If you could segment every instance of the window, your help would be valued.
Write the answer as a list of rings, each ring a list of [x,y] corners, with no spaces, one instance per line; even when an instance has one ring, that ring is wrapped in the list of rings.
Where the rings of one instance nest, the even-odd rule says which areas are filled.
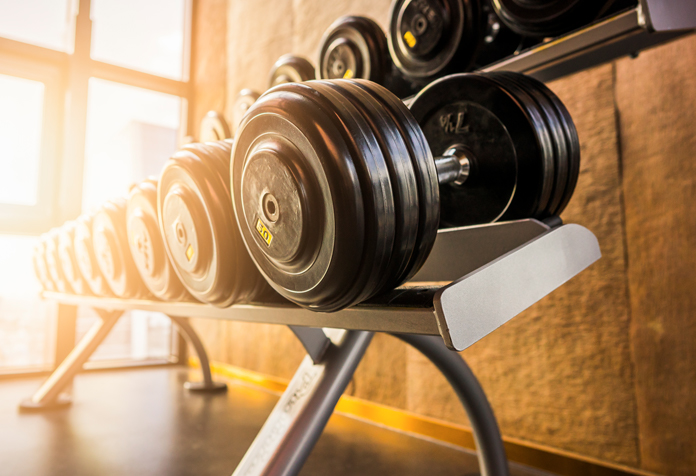
[[[178,145],[179,138],[185,136],[188,87],[188,61],[191,0],[0,0],[0,171],[0,282],[0,372],[47,369],[55,365],[56,329],[64,330],[54,304],[37,298],[39,286],[32,272],[31,253],[39,234],[103,203],[107,199],[125,195],[130,184],[157,173]],[[178,339],[169,319],[161,314],[133,311],[126,313],[91,360],[95,361],[169,359],[177,347]],[[73,332],[78,340],[98,317],[89,309],[79,309]]]

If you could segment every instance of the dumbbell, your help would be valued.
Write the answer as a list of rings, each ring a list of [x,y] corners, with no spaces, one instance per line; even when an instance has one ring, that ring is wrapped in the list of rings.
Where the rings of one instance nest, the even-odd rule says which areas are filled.
[[[539,38],[558,36],[588,24],[597,18],[606,10],[628,5],[634,2],[607,0],[493,0],[493,6],[496,13],[510,29],[522,35]]]
[[[69,221],[60,227],[58,235],[58,253],[63,274],[75,294],[82,295],[87,295],[92,294],[89,285],[80,270],[76,256],[74,243],[76,223]]]
[[[280,294],[301,306],[320,311],[334,311],[351,306],[409,280],[419,269],[431,250],[440,223],[441,201],[443,226],[479,224],[504,219],[543,217],[562,211],[574,187],[580,157],[574,126],[561,102],[539,82],[516,75],[459,74],[437,80],[414,98],[411,111],[384,87],[362,80],[333,80],[281,86],[263,95],[244,118],[235,141],[231,174],[235,213],[245,243],[259,270]],[[556,173],[556,162],[566,161],[562,173]]]
[[[231,143],[227,141],[190,144],[179,151],[166,163],[159,179],[157,201],[157,208],[160,221],[160,232],[164,239],[165,249],[176,273],[187,290],[198,300],[221,307],[225,307],[237,302],[249,302],[258,299],[270,290],[250,259],[243,243],[233,216],[229,179]]]
[[[74,292],[63,271],[59,254],[59,248],[58,244],[59,238],[59,229],[55,228],[47,233],[44,243],[45,247],[47,268],[52,281],[54,284],[57,291],[63,293],[70,293]]]
[[[315,79],[315,67],[305,58],[300,56],[289,54],[282,56],[276,61],[271,70],[269,76],[269,89],[279,84],[283,84],[293,82],[302,82]]]
[[[157,208],[157,179],[147,179],[131,188],[128,198],[126,212],[127,234],[130,251],[136,266],[145,285],[153,295],[165,301],[174,301],[191,300],[190,296],[175,273],[167,255],[160,230]]]
[[[198,142],[205,142],[228,139],[232,137],[231,131],[223,114],[216,111],[209,111],[201,121]]]
[[[322,79],[366,79],[381,84],[398,96],[403,98],[414,93],[415,87],[407,83],[395,67],[390,57],[386,37],[380,26],[370,18],[359,16],[345,16],[336,20],[327,30],[324,34],[320,44],[318,56],[317,76]]]
[[[114,296],[100,269],[94,252],[92,227],[93,219],[93,215],[89,214],[83,214],[75,221],[74,242],[74,249],[78,267],[92,294],[103,297]]]
[[[104,279],[115,296],[121,298],[134,299],[151,297],[141,278],[129,249],[126,221],[126,200],[122,198],[106,201],[95,215],[92,221],[92,244],[97,264]]]
[[[249,109],[260,96],[259,93],[250,89],[242,89],[236,97],[233,107],[232,128],[233,128],[232,133],[233,135],[238,126]]]
[[[34,247],[33,250],[32,260],[35,274],[41,286],[42,290],[47,291],[55,291],[56,287],[51,279],[46,262],[45,241],[45,235],[42,235]]]

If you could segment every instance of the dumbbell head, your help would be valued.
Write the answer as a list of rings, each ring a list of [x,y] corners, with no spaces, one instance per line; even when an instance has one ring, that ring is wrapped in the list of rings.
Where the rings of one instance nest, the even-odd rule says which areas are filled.
[[[78,267],[89,288],[94,295],[106,297],[114,295],[103,276],[98,264],[94,250],[92,236],[92,229],[93,215],[86,214],[81,216],[75,221],[74,242],[74,249]]]
[[[46,261],[45,240],[46,235],[42,235],[34,247],[32,258],[34,270],[36,276],[41,286],[42,290],[47,291],[55,291],[56,288],[49,273]]]
[[[268,92],[253,106],[241,125],[233,150],[232,184],[235,212],[243,238],[257,266],[275,289],[283,296],[303,306],[320,311],[333,311],[352,305],[408,279],[421,265],[432,246],[438,223],[437,178],[433,160],[417,125],[401,101],[378,84],[360,80],[333,80],[280,86]]]
[[[242,89],[236,97],[233,107],[232,128],[233,128],[232,133],[236,131],[238,126],[249,109],[259,97],[260,94],[250,89]]]
[[[421,91],[411,103],[410,110],[420,125],[434,156],[440,156],[454,150],[469,165],[469,174],[464,183],[448,183],[440,185],[441,214],[441,226],[463,226],[519,218],[544,218],[561,213],[573,193],[579,170],[579,143],[572,119],[559,99],[541,83],[523,75],[512,73],[494,73],[490,74],[465,74],[449,76],[436,81]]]
[[[587,24],[596,19],[599,14],[610,2],[602,0],[493,0],[494,9],[503,22],[512,30],[522,35],[540,38],[555,36],[568,32]]]
[[[82,295],[92,294],[88,284],[81,272],[78,263],[75,252],[74,240],[75,234],[75,222],[70,221],[66,223],[59,229],[58,238],[58,252],[63,273],[66,280],[69,284],[75,294]]]
[[[190,144],[174,155],[165,166],[159,179],[157,205],[160,222],[160,232],[164,239],[165,248],[176,273],[187,290],[197,299],[223,308],[235,302],[246,302],[255,300],[268,288],[251,261],[244,247],[233,216],[229,179],[231,143],[224,141],[204,144]]]
[[[423,81],[454,71],[467,71],[473,63],[482,39],[482,30],[485,25],[485,19],[481,13],[480,0],[393,0],[389,24],[388,41],[389,49],[393,62],[405,76]]]
[[[287,54],[280,57],[273,66],[269,75],[269,89],[279,84],[283,84],[291,82],[301,82],[315,79],[315,68],[308,60],[300,56]]]
[[[97,264],[103,276],[114,295],[120,298],[144,298],[149,296],[147,289],[143,283],[130,252],[126,227],[126,199],[115,199],[105,203],[95,215],[92,222],[92,244]]]
[[[128,198],[126,216],[128,242],[133,260],[145,285],[154,296],[166,301],[175,301],[188,300],[190,296],[177,276],[167,256],[158,221],[157,202],[157,179],[148,179],[131,188]]]
[[[317,75],[323,79],[366,79],[383,84],[390,73],[391,67],[386,37],[379,25],[369,18],[357,16],[346,16],[338,19],[331,25],[325,33],[320,44]]]
[[[232,134],[223,114],[216,111],[209,111],[202,120],[200,125],[199,142],[207,142],[227,139],[232,137]]]
[[[47,233],[45,241],[46,263],[50,277],[56,288],[56,290],[62,293],[71,293],[72,291],[70,284],[66,278],[63,271],[59,254],[58,239],[59,241],[59,229],[53,229]]]

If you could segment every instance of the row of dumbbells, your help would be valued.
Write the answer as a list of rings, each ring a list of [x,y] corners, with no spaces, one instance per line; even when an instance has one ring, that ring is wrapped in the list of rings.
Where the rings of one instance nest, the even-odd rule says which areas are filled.
[[[366,17],[346,16],[335,21],[324,34],[318,49],[316,68],[305,57],[286,55],[280,58],[272,68],[268,82],[269,88],[282,83],[322,79],[366,79],[382,85],[401,98],[409,97],[433,80],[444,75],[474,70],[513,54],[544,39],[571,31],[607,14],[634,5],[636,0],[395,0],[392,4],[388,30],[386,34],[376,22]],[[260,95],[246,88],[238,96],[232,120],[233,128],[237,125],[248,108]]]
[[[158,180],[147,180],[131,189],[127,199],[108,202],[95,215],[83,217],[43,236],[35,257],[36,272],[46,289],[124,298],[155,298],[167,301],[197,300],[219,306],[283,297],[311,310],[334,311],[349,307],[397,287],[412,278],[430,254],[438,228],[473,225],[525,218],[543,219],[559,215],[570,200],[577,181],[580,163],[579,143],[574,123],[560,99],[540,82],[516,73],[461,73],[440,78],[421,90],[407,105],[380,84],[364,80],[322,80],[281,84],[269,90],[250,107],[237,129],[234,140],[188,144],[167,162]]]

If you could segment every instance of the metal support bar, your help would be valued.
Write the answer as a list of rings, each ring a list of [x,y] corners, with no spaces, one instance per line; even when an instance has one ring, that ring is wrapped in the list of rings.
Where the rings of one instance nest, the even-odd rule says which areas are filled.
[[[174,316],[169,316],[171,320],[177,327],[183,336],[187,343],[193,347],[198,357],[203,377],[203,382],[193,382],[189,381],[184,384],[185,388],[191,391],[210,392],[223,391],[227,389],[226,383],[214,381],[211,373],[209,360],[204,346],[198,335],[188,321],[188,319]]]
[[[476,445],[481,476],[509,476],[508,462],[495,415],[478,380],[469,367],[459,354],[449,350],[443,345],[442,339],[434,336],[427,336],[400,334],[393,335],[414,347],[432,362],[446,378],[457,394],[466,412],[472,427],[472,431]]]
[[[124,311],[108,311],[95,309],[101,319],[94,324],[80,341],[54,371],[31,398],[22,402],[20,406],[20,411],[34,411],[65,406],[70,404],[70,397],[61,393],[72,381],[73,377],[82,369],[84,364],[109,333]]]
[[[314,364],[310,356],[306,356],[291,381],[241,462],[232,476],[290,476],[298,474],[322,432],[343,392],[350,381],[374,334],[366,331],[336,331],[336,336],[331,335],[332,344],[328,348],[321,364]]]
[[[318,328],[294,326],[288,326],[300,341],[311,358],[314,364],[320,363],[331,343],[331,341],[324,331],[323,329]]]

